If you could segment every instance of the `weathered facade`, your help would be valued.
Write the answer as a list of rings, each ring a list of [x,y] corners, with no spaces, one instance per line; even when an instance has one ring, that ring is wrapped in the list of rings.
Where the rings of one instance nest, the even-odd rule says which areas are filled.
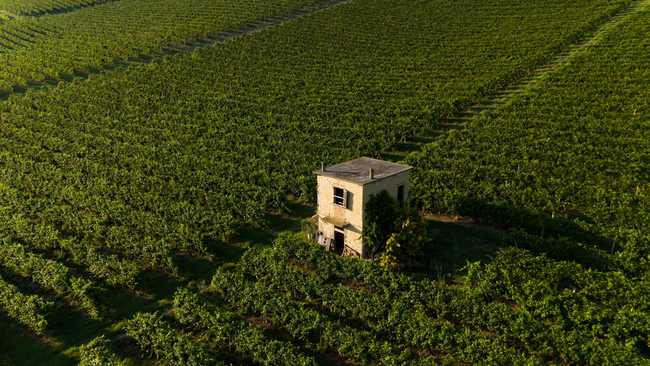
[[[318,227],[316,239],[319,244],[342,255],[355,256],[366,258],[369,254],[363,243],[363,227],[366,204],[372,195],[385,191],[403,205],[408,199],[410,166],[363,157],[358,159],[335,165],[315,171],[317,178],[317,213],[314,217]]]

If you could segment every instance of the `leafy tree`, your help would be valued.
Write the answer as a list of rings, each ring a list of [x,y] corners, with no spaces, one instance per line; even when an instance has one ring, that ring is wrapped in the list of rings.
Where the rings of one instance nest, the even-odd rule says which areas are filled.
[[[422,249],[427,239],[426,229],[420,215],[415,211],[402,208],[385,190],[375,195],[371,196],[366,206],[364,222],[364,242],[370,249],[370,258],[379,258],[380,266],[397,269],[402,265],[412,264],[415,259],[422,254]]]
[[[385,249],[379,260],[379,264],[383,267],[395,269],[399,269],[404,264],[412,264],[418,257],[422,255],[424,245],[428,239],[425,225],[420,216],[415,213],[408,213],[398,226],[398,230],[390,235],[385,245]]]
[[[384,190],[379,193],[371,196],[365,207],[364,228],[363,239],[370,251],[370,257],[373,258],[383,249],[386,242],[395,229],[396,225],[402,214],[402,210],[394,199]]]

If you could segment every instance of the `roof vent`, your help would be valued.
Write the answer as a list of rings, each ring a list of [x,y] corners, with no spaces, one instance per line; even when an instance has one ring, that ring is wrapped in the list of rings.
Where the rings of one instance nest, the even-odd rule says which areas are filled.
[[[374,179],[374,172],[373,168],[369,168],[369,179]]]

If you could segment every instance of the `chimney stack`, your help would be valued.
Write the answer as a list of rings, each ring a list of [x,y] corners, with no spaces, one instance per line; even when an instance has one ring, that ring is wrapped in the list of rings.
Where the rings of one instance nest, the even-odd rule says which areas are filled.
[[[374,172],[373,168],[369,168],[369,179],[374,179]]]

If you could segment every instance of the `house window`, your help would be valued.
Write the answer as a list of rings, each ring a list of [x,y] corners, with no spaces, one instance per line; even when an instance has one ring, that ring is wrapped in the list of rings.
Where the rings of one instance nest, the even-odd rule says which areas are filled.
[[[345,190],[342,188],[334,187],[334,201],[333,199],[334,204],[342,206],[345,206]]]
[[[403,206],[404,204],[404,185],[399,185],[397,191],[397,200],[400,206]]]

